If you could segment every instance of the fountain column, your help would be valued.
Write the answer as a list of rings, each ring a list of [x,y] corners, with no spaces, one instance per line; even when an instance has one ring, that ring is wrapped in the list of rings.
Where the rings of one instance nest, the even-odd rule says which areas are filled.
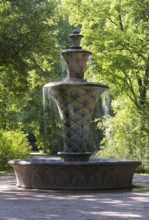
[[[62,51],[61,55],[63,57],[67,67],[67,75],[66,79],[62,82],[52,84],[49,91],[52,95],[56,103],[59,110],[60,115],[62,122],[63,135],[64,143],[64,151],[58,153],[63,157],[65,161],[88,161],[90,156],[94,152],[89,152],[88,149],[90,124],[91,118],[97,102],[101,93],[108,89],[108,86],[104,85],[100,85],[95,83],[91,83],[87,82],[84,78],[84,74],[88,58],[92,53],[89,51],[82,49],[80,45],[80,41],[83,36],[75,29],[72,34],[69,35],[72,43],[71,47],[69,49]]]

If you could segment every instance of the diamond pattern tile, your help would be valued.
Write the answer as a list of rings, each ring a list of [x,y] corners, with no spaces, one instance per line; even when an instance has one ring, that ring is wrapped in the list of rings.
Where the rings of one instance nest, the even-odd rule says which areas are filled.
[[[53,95],[57,103],[60,113],[62,121],[63,131],[64,143],[64,147],[66,152],[88,152],[87,147],[89,135],[89,128],[91,117],[95,107],[97,101],[101,92],[101,91],[100,87],[83,85],[76,86],[76,85],[67,86],[65,85],[66,86],[55,87],[54,90]]]

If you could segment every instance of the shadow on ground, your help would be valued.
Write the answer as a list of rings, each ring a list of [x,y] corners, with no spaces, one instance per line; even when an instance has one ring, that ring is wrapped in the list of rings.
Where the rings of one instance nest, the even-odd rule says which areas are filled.
[[[5,177],[0,177],[0,186],[7,184],[5,188],[0,188],[0,220],[33,220],[37,219],[42,220],[50,219],[59,220],[57,219],[66,220],[100,220],[132,219],[139,219],[148,220],[149,200],[149,176],[144,176],[136,175],[134,179],[135,181],[134,183],[135,187],[131,190],[124,191],[120,190],[116,191],[82,191],[66,191],[34,190],[18,189],[15,187],[14,176],[12,175]],[[146,184],[146,189],[142,186]]]

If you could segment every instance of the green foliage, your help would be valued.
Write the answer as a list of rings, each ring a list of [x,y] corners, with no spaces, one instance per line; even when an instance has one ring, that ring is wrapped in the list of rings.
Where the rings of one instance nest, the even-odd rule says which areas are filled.
[[[149,116],[148,112],[149,104],[149,68],[148,45],[149,13],[149,4],[147,0],[62,0],[20,0],[10,1],[0,0],[0,98],[0,124],[1,128],[8,136],[10,130],[14,131],[21,127],[24,131],[34,133],[40,149],[44,149],[43,140],[49,152],[52,152],[60,146],[60,139],[61,125],[57,116],[52,109],[46,112],[44,118],[48,125],[44,123],[43,119],[42,98],[42,86],[49,81],[54,81],[61,78],[61,72],[59,58],[60,51],[64,48],[68,48],[68,41],[67,37],[72,28],[79,28],[84,36],[82,43],[83,47],[93,52],[92,66],[92,71],[86,72],[86,77],[91,81],[96,81],[106,83],[110,86],[111,94],[113,101],[112,108],[113,106],[114,116],[109,118],[102,127],[106,127],[105,134],[105,138],[102,145],[103,149],[101,153],[103,156],[128,158],[141,160],[143,164],[142,168],[148,170],[148,152],[149,146],[148,139],[149,135],[148,132]],[[1,138],[4,144],[8,138],[1,131]],[[3,147],[4,155],[7,151],[7,148]],[[15,142],[13,146],[19,146]],[[46,141],[44,140],[46,132]]]
[[[9,129],[14,126],[7,116],[13,112],[20,111],[26,100],[26,93],[36,86],[40,84],[40,86],[44,84],[46,79],[52,75],[56,65],[55,56],[59,57],[57,43],[56,39],[57,19],[56,11],[58,3],[53,0],[44,0],[40,1],[36,0],[32,1],[28,0],[16,1],[9,1],[0,0],[0,4],[1,8],[0,13],[0,70],[0,90],[1,98],[0,96],[1,114],[1,127],[5,129]],[[14,121],[17,121],[17,113],[14,117]]]
[[[21,131],[20,130],[6,131],[0,130],[0,171],[3,171],[9,169],[8,161],[12,159],[27,158],[29,157],[31,149],[27,140],[27,136]]]
[[[81,33],[84,34],[84,39],[83,44],[93,52],[93,67],[94,71],[87,77],[91,80],[96,81],[107,82],[110,86],[112,94],[116,96],[123,93],[124,95],[129,97],[136,107],[139,108],[142,103],[146,101],[149,84],[149,72],[148,41],[148,35],[149,21],[148,17],[149,13],[149,3],[145,0],[120,0],[116,1],[108,0],[103,0],[99,1],[95,0],[91,1],[85,0],[81,1],[75,0],[76,1],[65,0],[64,8],[70,4],[69,17],[71,23],[77,26],[81,26]]]
[[[69,7],[69,19],[72,24],[81,28],[81,33],[84,34],[84,39],[83,43],[87,48],[93,52],[93,59],[92,63],[93,67],[93,72],[88,72],[87,76],[89,80],[100,81],[109,85],[113,99],[113,104],[114,116],[109,118],[102,127],[106,126],[105,135],[102,145],[102,150],[100,156],[117,157],[133,159],[137,159],[142,161],[142,169],[149,170],[149,159],[148,155],[149,151],[149,116],[148,112],[149,104],[149,51],[148,43],[149,17],[149,2],[146,0],[95,0],[73,0],[75,1],[65,0],[63,4],[64,9]]]
[[[98,126],[104,130],[105,136],[101,143],[100,150],[98,156],[102,157],[115,158],[122,158],[138,160],[142,162],[142,166],[141,166],[140,170],[144,171],[149,172],[149,125],[148,121],[149,115],[147,108],[143,114],[138,112],[132,105],[128,99],[123,99],[122,100],[120,96],[118,100],[113,102],[113,108],[115,111],[115,117],[102,118],[104,119],[99,122]]]
[[[68,35],[70,26],[66,17],[61,11],[60,5],[60,1],[50,0],[22,0],[10,1],[0,0],[0,72],[1,70],[0,79],[0,109],[1,107],[0,116],[0,128],[8,131],[16,129],[20,127],[27,133],[30,132],[36,136],[38,147],[43,150],[44,146],[43,142],[44,138],[43,113],[42,100],[42,88],[45,83],[61,78],[61,70],[59,57],[60,49],[65,47],[66,41],[66,35]],[[54,139],[55,133],[58,131],[52,129],[52,139]],[[49,121],[50,125],[53,121],[52,119]],[[51,135],[50,130],[49,133]]]

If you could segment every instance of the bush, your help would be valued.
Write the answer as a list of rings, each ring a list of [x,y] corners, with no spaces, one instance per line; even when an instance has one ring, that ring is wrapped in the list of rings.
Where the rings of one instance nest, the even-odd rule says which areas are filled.
[[[137,160],[142,161],[142,166],[138,170],[144,172],[149,172],[149,116],[148,111],[144,107],[144,112],[139,112],[123,99],[124,100],[119,101],[117,105],[121,105],[119,109],[113,102],[113,107],[115,111],[114,117],[109,116],[106,120],[100,121],[99,125],[104,131],[104,138],[101,143],[100,151],[97,156],[108,158],[119,158]]]
[[[19,159],[29,157],[31,149],[31,148],[29,145],[26,134],[19,130],[6,131],[0,130],[0,171],[8,170],[10,168],[8,164],[8,161],[12,159]]]

